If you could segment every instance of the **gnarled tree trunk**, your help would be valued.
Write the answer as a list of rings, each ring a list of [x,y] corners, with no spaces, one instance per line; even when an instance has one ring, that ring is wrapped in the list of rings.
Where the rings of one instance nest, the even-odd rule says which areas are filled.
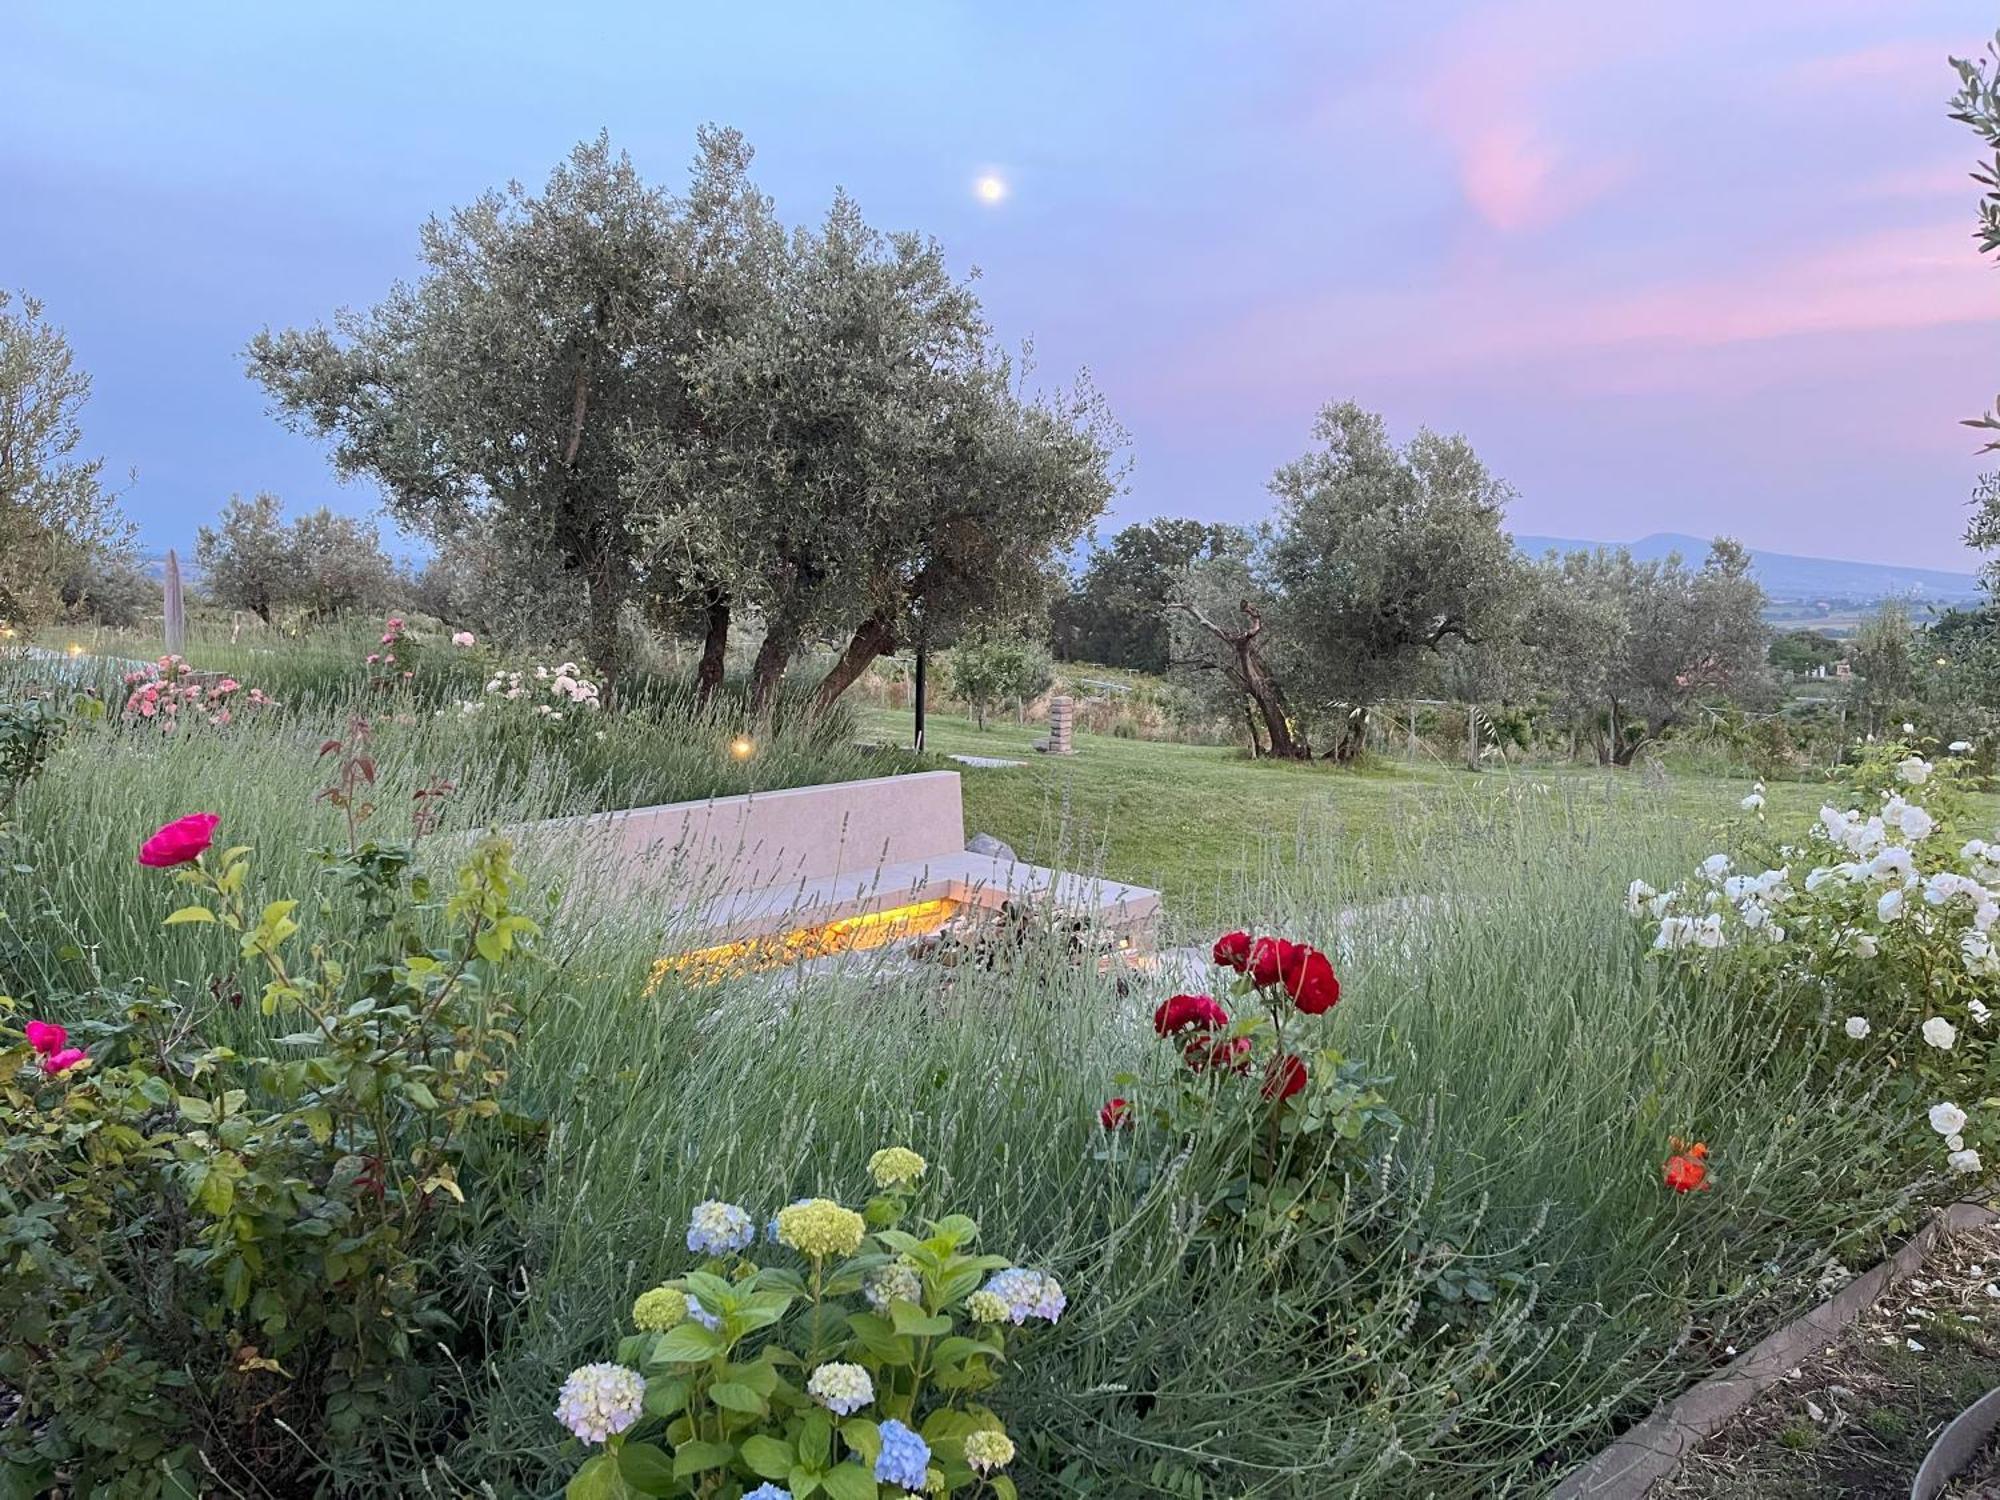
[[[820,682],[815,695],[815,709],[827,709],[860,677],[879,656],[893,652],[898,644],[893,621],[878,614],[865,620],[858,626],[845,649]]]
[[[1288,721],[1281,689],[1270,673],[1254,643],[1265,627],[1261,615],[1247,599],[1238,601],[1246,628],[1229,631],[1211,621],[1192,605],[1183,602],[1175,606],[1188,614],[1209,634],[1230,648],[1234,659],[1232,674],[1255,705],[1264,720],[1272,758],[1310,759],[1310,748],[1303,736],[1295,736]]]
[[[705,605],[705,626],[702,651],[696,674],[697,702],[705,707],[712,701],[724,678],[726,648],[731,620],[731,604],[727,594],[719,590],[710,590]]]

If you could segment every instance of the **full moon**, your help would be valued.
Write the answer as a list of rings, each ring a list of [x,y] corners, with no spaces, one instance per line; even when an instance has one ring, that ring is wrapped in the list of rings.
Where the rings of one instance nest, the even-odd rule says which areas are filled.
[[[975,194],[982,201],[989,204],[997,204],[1008,195],[1009,188],[1007,182],[997,174],[987,173],[977,178],[974,185]]]

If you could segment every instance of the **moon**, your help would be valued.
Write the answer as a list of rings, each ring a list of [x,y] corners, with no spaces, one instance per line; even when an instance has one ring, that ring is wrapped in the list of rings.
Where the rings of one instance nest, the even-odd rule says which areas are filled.
[[[997,173],[989,172],[981,175],[974,181],[974,194],[983,202],[989,204],[997,204],[1005,199],[1009,193],[1009,184]]]

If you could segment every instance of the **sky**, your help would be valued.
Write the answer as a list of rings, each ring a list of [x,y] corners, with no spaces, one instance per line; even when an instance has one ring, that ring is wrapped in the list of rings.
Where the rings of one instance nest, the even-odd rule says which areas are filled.
[[[538,185],[575,142],[606,128],[652,182],[680,186],[702,122],[736,125],[757,149],[755,175],[789,221],[815,220],[843,185],[879,227],[930,232],[970,272],[1001,338],[1032,343],[1039,376],[1059,385],[1086,368],[1130,436],[1128,485],[1102,528],[1162,513],[1243,522],[1268,514],[1271,470],[1306,449],[1316,408],[1349,397],[1385,414],[1393,432],[1459,431],[1517,492],[1508,523],[1517,532],[1623,542],[1654,531],[1731,534],[1763,548],[1913,565],[1969,567],[1959,540],[1980,441],[1961,424],[2000,395],[2000,282],[1972,245],[1977,139],[1946,117],[1951,56],[1979,52],[1996,14],[1971,0],[1499,0],[1147,6],[1079,2],[675,5],[453,3],[119,6],[15,0],[0,12],[0,285],[41,297],[96,381],[85,424],[150,548],[182,547],[232,493],[276,492],[291,508],[375,509],[372,490],[334,481],[321,445],[274,422],[240,355],[258,329],[315,323],[415,273],[418,225],[512,178]]]

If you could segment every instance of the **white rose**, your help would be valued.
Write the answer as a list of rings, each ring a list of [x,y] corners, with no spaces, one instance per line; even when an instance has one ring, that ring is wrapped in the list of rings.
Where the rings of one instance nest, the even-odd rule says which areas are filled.
[[[1956,1030],[1948,1021],[1941,1017],[1933,1017],[1924,1022],[1921,1031],[1923,1040],[1931,1046],[1939,1050],[1951,1050],[1955,1044]]]
[[[1844,1024],[1845,1035],[1855,1040],[1864,1040],[1870,1035],[1872,1028],[1871,1024],[1864,1016],[1856,1015],[1848,1018]]]
[[[1980,1172],[1982,1164],[1978,1152],[1973,1149],[1961,1149],[1951,1153],[1948,1158],[1948,1164],[1953,1172],[1961,1174],[1970,1174]]]
[[[1878,919],[1885,923],[1893,922],[1901,915],[1905,899],[1903,891],[1898,887],[1883,893],[1877,903]]]
[[[1758,811],[1764,807],[1766,798],[1761,794],[1754,792],[1741,799],[1739,805],[1742,810],[1749,811]]]
[[[1968,1122],[1968,1117],[1964,1110],[1953,1102],[1947,1101],[1932,1105],[1928,1112],[1928,1120],[1932,1129],[1941,1136],[1951,1136],[1960,1133]]]
[[[1899,762],[1897,769],[1898,779],[1910,785],[1922,785],[1929,779],[1932,767],[1920,757],[1912,755]]]

